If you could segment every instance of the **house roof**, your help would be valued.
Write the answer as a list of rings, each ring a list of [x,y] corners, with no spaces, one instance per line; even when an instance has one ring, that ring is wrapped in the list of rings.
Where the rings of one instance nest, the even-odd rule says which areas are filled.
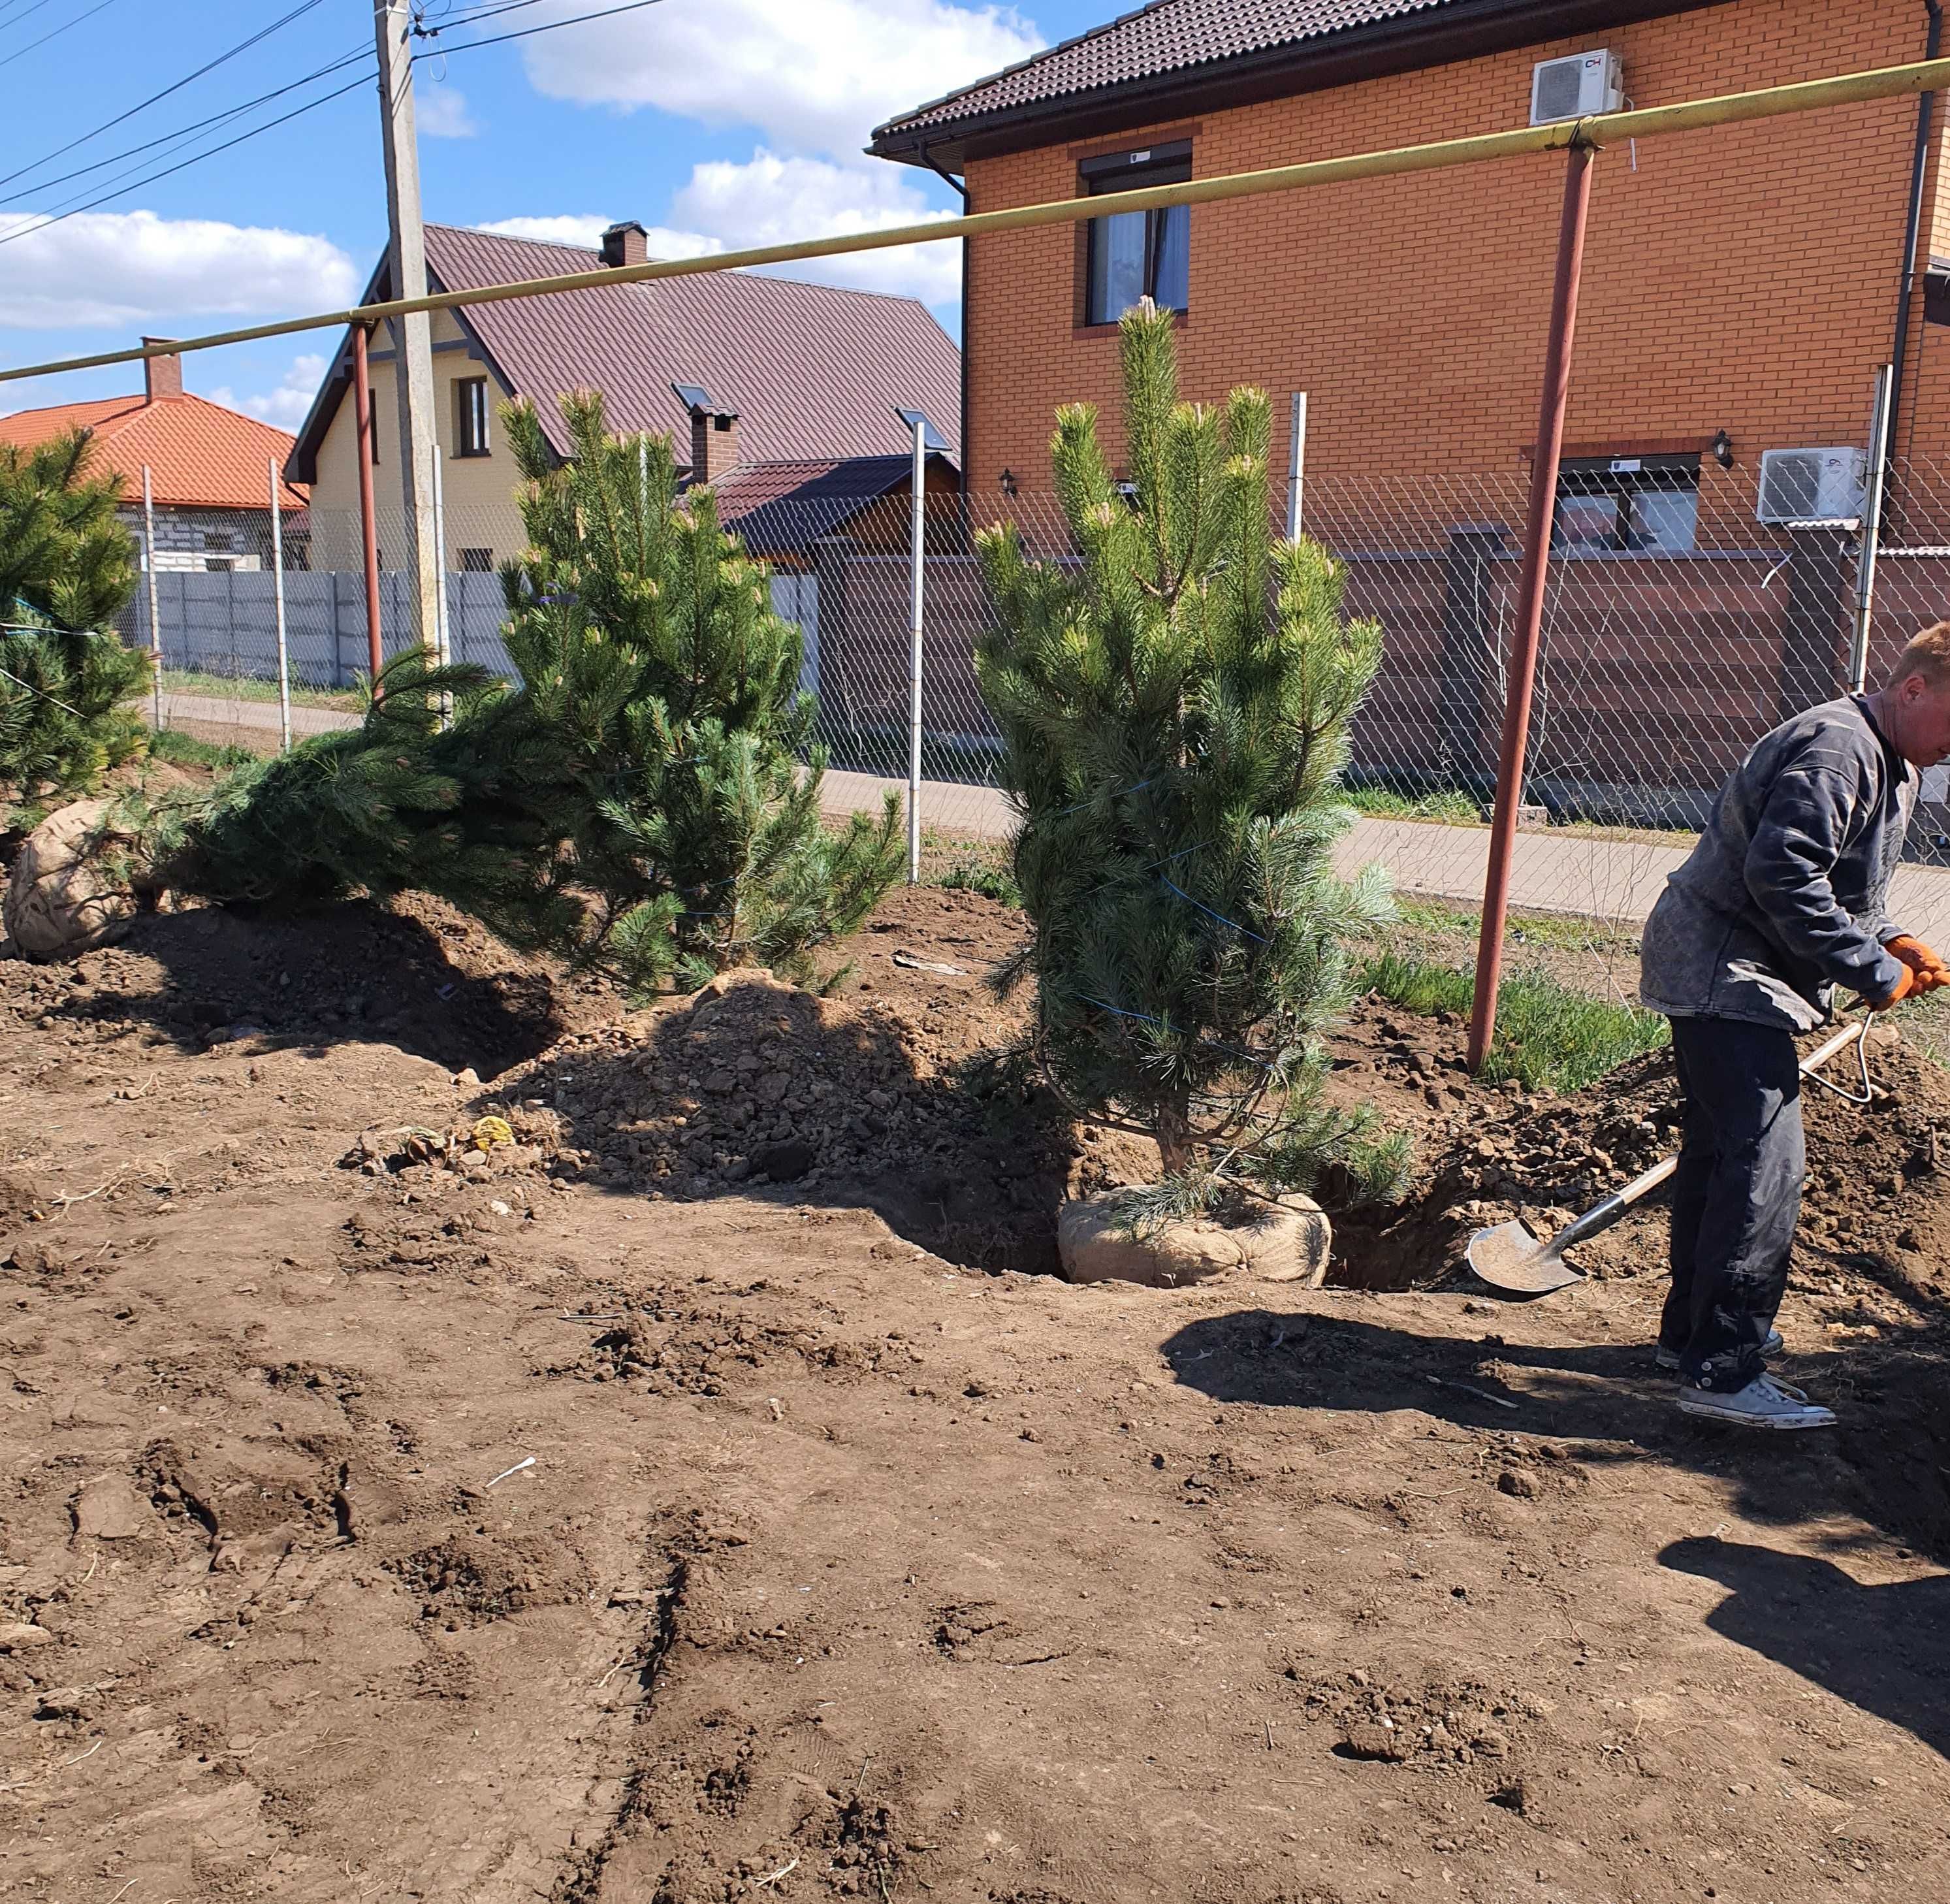
[[[506,389],[534,400],[550,442],[560,452],[568,447],[556,398],[579,387],[601,390],[612,427],[670,435],[681,460],[688,457],[690,414],[670,387],[675,382],[702,385],[719,408],[739,413],[740,455],[759,461],[896,453],[908,439],[896,407],[920,406],[951,443],[959,436],[959,352],[918,301],[733,271],[647,282],[628,282],[469,307],[454,313]],[[441,290],[467,289],[600,268],[600,254],[588,249],[431,224],[425,230],[429,278]],[[348,340],[298,437],[293,474],[310,477],[318,446],[350,379]],[[383,265],[368,295],[387,295]]]
[[[832,534],[864,506],[889,495],[909,481],[911,454],[833,460],[795,460],[740,466],[712,486],[722,525],[739,535],[749,551],[760,556],[783,554],[805,549],[819,538]],[[930,461],[953,469],[952,460],[933,452]]]
[[[273,458],[282,470],[295,441],[289,434],[207,400],[187,394],[151,401],[139,395],[78,402],[0,416],[0,440],[29,448],[78,428],[89,431],[97,464],[123,477],[125,500],[140,500],[143,466],[150,468],[153,497],[157,506],[262,510],[268,505],[268,462]],[[305,489],[286,480],[281,484],[281,506],[288,511],[301,509],[307,501]]]
[[[884,157],[958,168],[974,151],[1047,142],[1048,120],[1062,119],[1071,137],[1122,120],[1133,125],[1183,110],[1215,108],[1394,72],[1712,4],[1713,0],[1152,0],[1147,5],[887,122],[876,130],[868,151]],[[1021,136],[1038,123],[1045,128],[1042,140]]]

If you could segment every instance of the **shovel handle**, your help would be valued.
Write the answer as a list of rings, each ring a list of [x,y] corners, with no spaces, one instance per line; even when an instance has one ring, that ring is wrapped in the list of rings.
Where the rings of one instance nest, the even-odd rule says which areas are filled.
[[[1669,1179],[1677,1168],[1677,1156],[1668,1156],[1574,1220],[1551,1241],[1553,1251],[1561,1251],[1607,1227],[1628,1209]],[[1850,1024],[1809,1054],[1799,1066],[1800,1074],[1811,1077],[1828,1059],[1862,1036],[1867,1022]]]

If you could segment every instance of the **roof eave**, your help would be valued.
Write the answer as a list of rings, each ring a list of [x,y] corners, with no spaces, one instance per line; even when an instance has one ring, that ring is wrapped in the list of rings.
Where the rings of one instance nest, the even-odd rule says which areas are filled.
[[[1721,5],[1724,0],[1478,0],[1447,16],[1410,14],[1304,42],[927,126],[896,120],[877,130],[866,153],[894,162],[963,173],[970,160],[1113,132],[1151,123],[1332,88],[1483,56],[1517,47]]]

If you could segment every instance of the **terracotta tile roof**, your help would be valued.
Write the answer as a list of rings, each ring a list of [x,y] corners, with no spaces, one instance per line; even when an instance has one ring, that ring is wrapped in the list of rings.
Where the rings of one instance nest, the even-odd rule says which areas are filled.
[[[185,394],[151,402],[140,396],[101,399],[15,413],[0,419],[0,441],[29,447],[78,428],[90,430],[98,466],[123,475],[125,500],[140,503],[143,464],[150,466],[153,497],[157,506],[260,509],[267,507],[267,459],[275,458],[282,469],[294,444],[291,435],[201,397]],[[283,483],[282,506],[293,511],[305,506],[308,494],[303,486]]]
[[[884,141],[906,143],[915,132],[1048,102],[1074,99],[1096,91],[1324,39],[1339,33],[1458,4],[1458,0],[1152,0],[1152,3],[1045,51],[1017,64],[888,122],[874,132],[876,148]]]
[[[911,454],[742,464],[714,485],[721,522],[741,537],[749,550],[762,556],[804,550],[815,539],[834,532],[861,508],[905,485],[911,467]]]

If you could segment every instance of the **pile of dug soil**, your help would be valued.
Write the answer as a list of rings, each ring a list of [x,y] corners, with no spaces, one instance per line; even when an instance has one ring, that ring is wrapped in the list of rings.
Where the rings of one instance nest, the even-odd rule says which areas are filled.
[[[1634,1061],[1584,1091],[1559,1098],[1469,1091],[1466,1114],[1443,1133],[1425,1133],[1419,1189],[1398,1210],[1348,1220],[1341,1226],[1341,1279],[1372,1288],[1430,1284],[1456,1269],[1471,1233],[1519,1215],[1542,1237],[1677,1148],[1680,1139],[1680,1095],[1669,1050]],[[1950,1263],[1950,1075],[1880,1027],[1871,1042],[1874,1102],[1858,1108],[1812,1084],[1803,1091],[1809,1164],[1797,1251],[1797,1270],[1846,1284],[1855,1277],[1903,1292],[1933,1288]],[[1664,1273],[1667,1220],[1656,1196],[1653,1208],[1572,1253],[1572,1264],[1600,1279]],[[1827,1068],[1839,1085],[1857,1088],[1852,1052],[1843,1052]]]

